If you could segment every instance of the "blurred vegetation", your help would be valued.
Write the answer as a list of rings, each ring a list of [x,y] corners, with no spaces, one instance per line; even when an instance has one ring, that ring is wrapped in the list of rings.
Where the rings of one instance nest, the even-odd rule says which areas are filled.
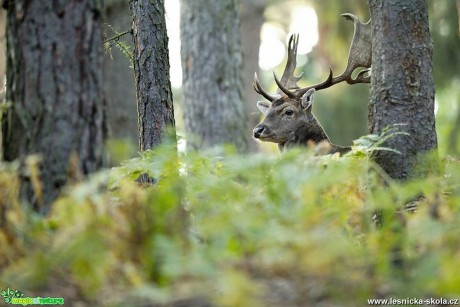
[[[177,157],[174,146],[160,148],[123,163],[118,167],[95,174],[86,180],[70,185],[56,202],[50,216],[39,217],[18,201],[20,172],[16,164],[0,164],[0,254],[1,284],[12,289],[18,289],[28,295],[65,297],[65,304],[89,306],[251,306],[364,305],[370,297],[433,297],[458,298],[460,294],[460,229],[457,224],[460,217],[460,162],[452,159],[444,161],[445,172],[436,172],[425,178],[403,184],[386,179],[369,158],[382,139],[371,135],[357,141],[352,152],[346,157],[331,156],[315,157],[307,150],[293,150],[279,157],[259,154],[240,157],[231,147],[204,153],[191,153]],[[144,172],[159,180],[155,186],[141,186],[134,180]],[[407,213],[403,208],[416,200],[419,207],[414,214]],[[377,215],[381,225],[376,227],[372,217]]]
[[[441,1],[428,0],[430,21],[430,28],[433,40],[433,70],[436,89],[436,101],[438,110],[436,118],[440,153],[447,154],[460,155],[460,31],[459,25],[460,21],[460,17],[457,13],[456,3],[454,0],[446,1]]]

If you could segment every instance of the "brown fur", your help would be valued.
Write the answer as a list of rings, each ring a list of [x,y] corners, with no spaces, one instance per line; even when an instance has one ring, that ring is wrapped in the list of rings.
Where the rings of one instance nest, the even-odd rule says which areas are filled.
[[[330,143],[330,150],[326,153],[334,153],[338,152],[341,154],[348,152],[351,148],[332,144],[328,136],[323,128],[312,112],[312,103],[315,90],[310,90],[299,100],[283,97],[279,98],[270,105],[266,103],[259,103],[259,107],[266,116],[261,123],[254,128],[254,137],[261,141],[277,143],[280,150],[281,151],[298,146],[307,146],[308,142],[316,144],[324,142]]]

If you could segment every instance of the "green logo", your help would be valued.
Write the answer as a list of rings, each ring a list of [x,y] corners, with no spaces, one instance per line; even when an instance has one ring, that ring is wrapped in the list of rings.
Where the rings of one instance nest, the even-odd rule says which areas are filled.
[[[39,297],[24,297],[24,295],[21,291],[17,290],[12,290],[8,288],[7,290],[2,290],[1,295],[6,304],[27,306],[28,305],[64,305],[64,299],[60,297],[56,298],[46,297],[47,298]]]
[[[13,304],[12,303],[13,298],[22,298],[24,294],[18,290],[11,290],[8,288],[7,290],[3,290],[2,289],[1,294],[5,302],[9,304]]]

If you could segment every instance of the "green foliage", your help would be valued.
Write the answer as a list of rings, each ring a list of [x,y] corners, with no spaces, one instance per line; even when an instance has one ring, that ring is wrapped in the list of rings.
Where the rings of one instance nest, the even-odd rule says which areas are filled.
[[[113,37],[107,38],[104,41],[104,48],[105,52],[110,52],[112,47],[115,45],[130,62],[131,63],[130,68],[134,67],[134,50],[133,46],[129,44],[122,40],[122,37],[128,34],[131,34],[132,30],[129,30],[122,32],[117,31],[116,29],[109,24],[105,25],[115,34]]]
[[[191,153],[178,157],[174,148],[162,147],[125,162],[119,167],[99,173],[71,186],[54,204],[52,212],[46,217],[37,216],[20,206],[17,165],[2,164],[0,168],[0,249],[1,284],[25,292],[65,297],[66,303],[83,302],[89,305],[118,306],[159,304],[179,302],[186,304],[207,301],[219,306],[301,306],[321,304],[353,306],[366,304],[368,298],[385,297],[458,297],[460,293],[460,229],[457,224],[460,217],[460,162],[453,159],[444,160],[446,172],[402,184],[382,179],[379,169],[368,158],[386,137],[368,136],[357,141],[354,150],[345,157],[332,156],[316,157],[304,150],[292,150],[280,156],[253,155],[239,156],[230,148],[204,153]],[[139,184],[134,180],[144,173],[157,179],[157,184],[148,186]],[[419,203],[416,213],[407,213],[403,208],[413,202]],[[377,214],[381,226],[377,227],[372,217]],[[387,135],[396,133],[389,128]]]
[[[359,151],[364,156],[368,156],[372,154],[377,151],[390,151],[398,154],[402,154],[398,151],[384,146],[385,142],[391,138],[400,135],[410,136],[407,132],[401,131],[399,129],[400,126],[406,126],[403,124],[397,124],[383,128],[380,135],[375,134],[371,134],[363,136],[357,140],[353,142],[352,154],[357,155]]]

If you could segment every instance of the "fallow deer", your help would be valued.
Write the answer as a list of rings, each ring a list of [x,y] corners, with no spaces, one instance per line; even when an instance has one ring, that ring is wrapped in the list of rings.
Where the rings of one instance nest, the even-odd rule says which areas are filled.
[[[342,14],[348,19],[354,21],[354,34],[348,57],[348,63],[345,70],[340,76],[333,78],[332,68],[330,68],[328,79],[321,83],[300,89],[297,83],[303,75],[295,76],[297,48],[299,39],[298,35],[291,35],[288,46],[288,61],[280,81],[274,73],[274,79],[278,86],[277,92],[273,95],[266,92],[261,86],[256,73],[254,77],[254,90],[270,102],[260,101],[256,104],[265,117],[262,122],[254,128],[253,133],[254,138],[264,141],[277,143],[280,151],[295,146],[305,146],[310,143],[325,143],[329,146],[328,153],[337,153],[344,154],[352,148],[332,144],[326,132],[312,113],[312,105],[315,92],[329,87],[345,80],[349,84],[370,83],[370,76],[364,76],[370,69],[363,69],[353,80],[352,73],[358,67],[370,68],[371,60],[371,36],[370,21],[365,24],[360,22],[353,14]]]

